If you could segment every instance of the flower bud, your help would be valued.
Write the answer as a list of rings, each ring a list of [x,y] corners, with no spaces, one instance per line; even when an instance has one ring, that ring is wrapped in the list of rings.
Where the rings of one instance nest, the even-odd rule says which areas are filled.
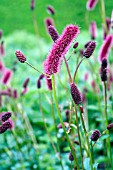
[[[84,55],[87,59],[88,58],[92,55],[94,51],[96,46],[96,42],[92,41],[91,41],[84,52],[83,53],[83,57]]]
[[[71,92],[71,93],[74,103],[78,105],[79,104],[83,101],[82,100],[81,94],[78,89],[75,83],[71,83],[70,87],[71,89],[70,88]]]
[[[23,53],[19,50],[18,49],[15,53],[18,60],[22,63],[24,63],[26,60],[26,58]]]
[[[94,130],[94,131],[91,136],[90,138],[92,141],[96,141],[100,138],[100,134],[101,135],[99,130]]]

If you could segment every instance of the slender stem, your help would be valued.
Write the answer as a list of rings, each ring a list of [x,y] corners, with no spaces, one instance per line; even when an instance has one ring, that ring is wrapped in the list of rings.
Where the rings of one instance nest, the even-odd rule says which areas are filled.
[[[70,55],[68,59],[67,60],[68,62],[74,53],[74,50],[73,50]]]
[[[84,121],[81,111],[80,110],[80,115],[82,123],[82,124],[84,131],[85,135],[88,148],[88,153],[90,157],[90,160],[91,170],[93,170],[93,161],[91,152],[90,147],[90,145],[87,133]]]
[[[44,114],[42,109],[41,100],[41,96],[39,91],[39,105],[41,113],[42,113],[42,117],[46,131],[51,143],[54,150],[57,155],[57,150],[53,142],[50,134],[47,126]]]
[[[106,34],[107,32],[108,34],[108,27],[107,29],[106,19],[105,6],[104,0],[100,0],[101,12],[102,21],[105,27]]]
[[[64,59],[67,70],[69,76],[70,84],[72,82],[72,78],[70,72],[70,71],[67,60],[66,59],[64,55]]]
[[[86,57],[83,57],[80,62],[79,62],[77,66],[74,74],[73,81],[74,81],[79,67],[82,62],[85,58]]]
[[[104,82],[104,109],[105,117],[105,121],[106,127],[108,125],[108,121],[107,108],[107,89],[106,82]],[[107,150],[108,152],[107,153],[110,160],[111,166],[113,170],[112,154],[110,142],[110,136],[109,136],[106,141],[107,143],[108,149]],[[107,131],[108,136],[109,135],[109,131]]]
[[[77,165],[78,170],[80,170],[79,163],[78,165],[78,160],[76,154],[74,150],[74,148],[72,144],[66,131],[64,123],[60,112],[57,99],[55,86],[54,79],[54,75],[52,75],[52,83],[53,91],[54,99],[56,106],[59,118],[62,125],[62,127],[64,131],[66,138],[71,149],[73,157],[74,157],[74,164]]]
[[[56,135],[57,142],[59,155],[60,161],[61,166],[62,170],[64,170],[63,163],[62,162],[62,158],[60,150],[60,146],[59,141],[57,134],[57,127],[55,115],[54,110],[53,100],[52,93],[51,91],[51,110],[54,123],[55,127]]]
[[[31,67],[38,72],[45,75],[45,76],[49,76],[49,77],[51,76],[40,71],[36,68],[26,61],[24,62]]]
[[[80,149],[80,153],[82,164],[82,170],[84,170],[84,166],[82,152],[82,146],[81,142],[80,133],[79,125],[78,118],[76,105],[74,104],[75,111],[76,119],[76,123],[78,136]]]

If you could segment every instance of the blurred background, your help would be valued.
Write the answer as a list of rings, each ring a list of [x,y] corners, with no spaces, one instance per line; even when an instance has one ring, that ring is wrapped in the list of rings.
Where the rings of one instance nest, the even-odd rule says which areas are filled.
[[[84,64],[80,68],[80,73],[77,77],[77,83],[81,91],[83,92],[88,89],[88,104],[87,108],[88,112],[89,124],[90,129],[94,129],[98,125],[101,130],[100,124],[102,120],[98,107],[99,102],[97,101],[98,93],[94,94],[94,90],[92,85],[93,79],[91,72],[95,72],[94,79],[99,78],[99,69],[100,65],[97,61],[98,53],[103,41],[103,35],[104,31],[102,28],[102,19],[100,13],[100,4],[98,3],[93,11],[86,11],[86,0],[35,0],[35,7],[32,11],[30,7],[32,0],[0,0],[0,28],[3,32],[2,38],[0,39],[1,45],[3,41],[4,49],[4,55],[0,59],[5,69],[9,69],[13,74],[8,85],[8,86],[0,84],[0,90],[17,90],[18,97],[16,98],[7,96],[3,96],[3,102],[0,108],[0,113],[6,111],[12,111],[12,119],[14,122],[14,129],[8,131],[3,134],[0,134],[0,170],[30,170],[34,169],[41,170],[60,170],[61,168],[57,155],[52,147],[50,138],[49,138],[44,126],[44,120],[46,120],[47,127],[55,145],[57,145],[55,128],[51,113],[53,108],[51,108],[51,94],[45,85],[45,81],[41,80],[41,88],[37,88],[37,81],[40,75],[40,74],[25,64],[19,63],[15,55],[16,50],[21,50],[26,57],[28,62],[43,72],[43,61],[46,59],[48,52],[51,48],[53,42],[47,32],[44,21],[48,17],[53,18],[56,28],[60,34],[66,25],[71,24],[77,24],[80,28],[81,32],[75,41],[79,41],[79,46],[76,52],[69,62],[71,73],[74,73],[75,68],[78,61],[78,57],[80,57],[84,49],[84,44],[91,40],[91,35],[89,32],[89,26],[92,21],[96,21],[97,27],[97,36],[95,40],[97,45],[93,56],[91,57],[90,62],[84,61]],[[56,80],[59,104],[62,110],[62,116],[64,121],[66,121],[65,111],[70,108],[69,103],[71,100],[70,91],[68,81],[68,74],[67,76],[65,65],[62,64],[60,77],[61,79],[61,83],[59,83],[59,79]],[[70,150],[64,138],[62,129],[58,131],[58,135],[63,163],[66,170],[70,170],[69,152]],[[103,148],[101,144],[97,149],[95,157],[100,164],[106,161],[106,156],[97,156],[101,153],[103,154]],[[106,16],[110,18],[113,7],[113,0],[105,0]],[[22,96],[23,84],[28,77],[30,79],[26,94]],[[47,5],[52,5],[55,10],[55,15],[53,16],[47,12]],[[60,124],[56,110],[55,111],[56,121],[57,125]],[[71,47],[66,57],[69,57],[73,50]],[[64,88],[63,91],[62,82],[67,89],[67,96]],[[88,74],[88,81],[84,81],[84,76]],[[43,120],[42,111],[45,116]],[[103,95],[103,91],[100,96],[101,98]],[[38,29],[38,37],[36,34]],[[78,158],[80,155],[78,151]],[[110,57],[113,58],[111,53]],[[91,69],[93,65],[93,71]],[[2,76],[1,72],[0,79]],[[111,110],[109,112],[111,115]]]
[[[75,24],[75,23],[79,25],[82,31],[88,29],[88,24],[93,20],[97,21],[96,22],[98,27],[101,28],[101,16],[99,12],[99,3],[93,11],[87,12],[86,9],[86,0],[36,0],[35,4],[35,8],[34,12],[37,20],[39,33],[42,37],[46,38],[48,37],[46,33],[44,22],[45,17],[49,17],[51,16],[47,13],[46,6],[49,4],[53,6],[55,10],[55,24],[59,32],[61,32],[65,26],[66,25],[71,23]],[[0,0],[0,28],[4,30],[4,35],[7,35],[11,33],[16,30],[25,30],[34,34],[34,28],[32,18],[32,12],[30,9],[30,5],[31,1],[29,0],[21,0],[17,1],[13,0],[9,1],[10,0]],[[110,17],[111,15],[111,11],[113,7],[113,3],[112,0],[107,0],[105,4],[106,10],[106,16]]]

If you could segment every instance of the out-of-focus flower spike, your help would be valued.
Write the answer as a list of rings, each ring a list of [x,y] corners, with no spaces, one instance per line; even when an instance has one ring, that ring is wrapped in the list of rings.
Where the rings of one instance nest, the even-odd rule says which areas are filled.
[[[22,91],[21,95],[23,96],[24,95],[28,92],[28,88],[24,88]]]
[[[4,42],[2,40],[0,47],[0,55],[3,56],[5,55],[4,44]]]
[[[41,80],[44,78],[44,74],[41,74],[39,77],[40,81]]]
[[[10,112],[5,112],[1,114],[0,117],[1,121],[4,122],[6,121],[11,117],[12,113]]]
[[[93,10],[95,7],[98,1],[99,0],[88,0],[87,3],[86,7],[88,11],[89,10]]]
[[[104,30],[103,35],[103,39],[105,40],[107,36],[107,34],[109,34],[111,23],[110,18],[107,17],[106,20],[107,31],[104,25],[103,26],[103,32]]]
[[[64,122],[64,124],[65,128],[69,127],[69,123],[68,122]],[[56,127],[59,129],[63,128],[62,127],[62,124],[60,124]]]
[[[109,130],[113,129],[113,123],[112,123],[108,125],[107,128]]]
[[[113,42],[113,35],[111,35],[109,34],[104,41],[100,49],[99,53],[99,57],[98,58],[99,62],[102,62],[102,59],[105,58],[107,59],[108,57],[109,52]]]
[[[35,7],[35,0],[31,0],[30,10],[31,9],[33,11]]]
[[[11,70],[6,69],[4,72],[3,77],[2,75],[1,82],[5,85],[7,85],[11,79],[12,75],[13,74]]]
[[[47,8],[47,12],[50,14],[54,15],[55,13],[55,12],[54,8],[50,5],[48,5]]]
[[[77,41],[73,46],[74,50],[75,49],[78,47],[79,43]]]
[[[28,84],[30,80],[30,78],[27,78],[23,84],[23,88],[27,88]]]
[[[59,37],[58,33],[54,26],[50,25],[48,28],[48,32],[51,37],[53,39],[54,43]]]
[[[3,73],[5,69],[4,63],[0,60],[0,73]]]
[[[18,93],[16,89],[14,89],[13,92],[13,98],[16,99],[18,98]]]
[[[39,78],[37,81],[37,88],[40,89],[41,87],[41,80]]]
[[[87,81],[89,76],[89,73],[85,73],[84,77],[84,81]]]
[[[46,83],[47,87],[51,92],[52,88],[52,81],[50,77],[46,77]]]
[[[50,25],[54,26],[54,23],[52,18],[46,18],[45,21],[45,25],[48,33],[48,28]]]
[[[3,31],[1,29],[0,32],[0,40],[2,37]]]
[[[95,40],[95,39],[97,35],[97,29],[96,22],[94,21],[92,21],[89,28],[89,31],[91,35],[91,39],[94,40]]]
[[[18,60],[22,63],[24,63],[26,60],[26,58],[23,53],[19,50],[18,49],[15,53]]]

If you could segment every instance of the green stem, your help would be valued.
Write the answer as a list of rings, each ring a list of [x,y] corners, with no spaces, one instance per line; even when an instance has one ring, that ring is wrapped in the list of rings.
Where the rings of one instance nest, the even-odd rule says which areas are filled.
[[[51,76],[40,71],[36,68],[26,61],[25,62],[25,63],[38,72],[45,75],[45,76],[49,76],[49,77]]]
[[[90,145],[87,132],[86,129],[83,117],[81,112],[80,110],[80,115],[82,123],[82,124],[84,131],[85,135],[88,148],[88,151],[90,159],[91,170],[93,170],[93,161],[91,152],[90,147]]]
[[[105,5],[104,0],[100,0],[101,12],[102,21],[104,25],[106,33],[108,34],[108,30],[106,22],[106,16],[105,9]]]
[[[74,74],[73,81],[74,81],[79,67],[82,62],[85,58],[84,56],[80,61],[77,66]]]
[[[74,148],[72,144],[66,131],[64,123],[60,112],[57,99],[55,86],[54,79],[54,75],[52,75],[52,85],[53,89],[54,101],[55,101],[56,107],[60,121],[62,125],[62,127],[64,131],[66,138],[72,152],[72,154],[74,158],[74,164],[77,165],[78,170],[80,170],[80,169],[77,158],[76,154],[74,150]]]
[[[72,81],[72,79],[70,71],[68,64],[68,63],[65,57],[64,58],[64,59],[67,70],[69,76],[70,84]]]
[[[82,170],[84,170],[84,166],[82,152],[82,147],[80,135],[79,123],[78,118],[76,105],[74,104],[75,111],[76,119],[76,123],[78,136],[80,149],[80,153],[82,164]]]
[[[57,150],[53,142],[50,134],[47,126],[45,117],[43,111],[41,103],[41,96],[39,91],[39,102],[40,112],[42,113],[42,117],[45,128],[48,136],[50,140],[52,146],[57,156]]]
[[[105,120],[105,125],[108,126],[108,121],[107,108],[107,89],[106,82],[104,82],[104,106]],[[107,143],[108,149],[107,150],[108,152],[107,153],[110,160],[111,166],[113,170],[112,154],[110,142],[110,136],[109,136],[106,141]],[[108,136],[109,135],[109,131],[107,131]]]
[[[54,107],[52,94],[51,92],[51,110],[54,123],[55,127],[56,134],[55,132],[57,141],[59,155],[60,161],[60,162],[62,170],[64,170],[63,163],[62,162],[62,158],[60,148],[59,140],[57,134],[57,127],[55,115],[54,111]]]

